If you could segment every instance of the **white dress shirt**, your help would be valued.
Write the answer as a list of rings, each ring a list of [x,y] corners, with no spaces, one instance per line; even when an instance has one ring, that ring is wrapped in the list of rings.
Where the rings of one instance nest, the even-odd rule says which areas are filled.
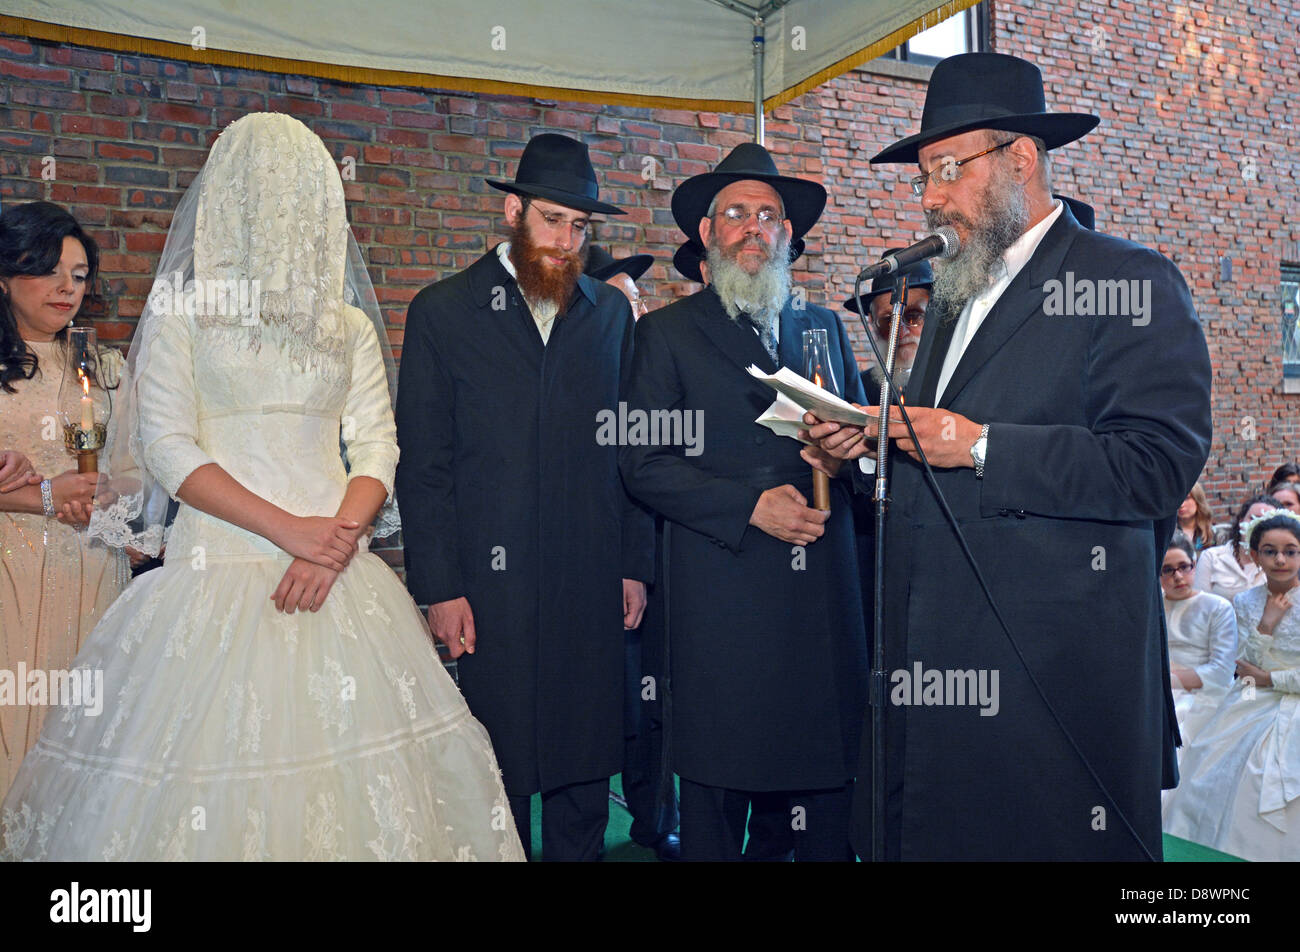
[[[1267,578],[1261,568],[1250,559],[1244,567],[1237,561],[1233,546],[1231,542],[1205,549],[1197,557],[1193,583],[1196,589],[1209,592],[1230,600],[1242,592],[1266,582]]]
[[[1040,222],[1028,230],[1004,252],[999,276],[985,290],[968,301],[957,322],[936,389],[936,406],[970,342],[1003,293],[1033,255],[1044,236],[1061,214],[1062,203],[1057,200],[1053,211]]]

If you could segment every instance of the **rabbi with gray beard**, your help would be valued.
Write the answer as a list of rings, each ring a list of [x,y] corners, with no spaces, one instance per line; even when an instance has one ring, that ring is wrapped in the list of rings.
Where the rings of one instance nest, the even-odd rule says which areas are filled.
[[[832,369],[848,400],[865,401],[850,340],[835,313],[791,295],[790,245],[817,223],[827,194],[816,182],[780,175],[765,148],[740,144],[714,171],[684,181],[673,195],[672,212],[683,232],[706,248],[710,286],[639,320],[627,403],[632,410],[702,412],[706,425],[702,453],[688,456],[683,447],[628,445],[619,454],[627,490],[666,518],[668,651],[667,720],[673,767],[679,776],[683,860],[740,860],[748,821],[750,859],[849,860],[848,818],[867,683],[867,652],[860,607],[848,479],[833,479],[830,513],[810,508],[812,472],[794,442],[754,422],[772,402],[773,392],[745,371],[751,364],[771,373],[783,364],[801,373],[804,329],[826,329]]]
[[[905,398],[916,436],[973,558],[968,558],[896,411],[890,429],[896,448],[884,578],[887,671],[922,667],[949,673],[1000,672],[998,714],[984,717],[976,705],[947,700],[886,707],[885,858],[925,860],[1159,860],[1161,853],[1160,790],[1174,781],[1176,740],[1158,571],[1175,510],[1204,467],[1211,438],[1210,362],[1191,296],[1176,267],[1156,251],[1084,228],[1051,192],[1048,151],[1079,139],[1099,123],[1095,115],[1047,111],[1039,69],[1016,56],[980,53],[945,58],[932,72],[919,132],[883,150],[872,163],[915,163],[920,173],[911,180],[931,228],[952,225],[963,246],[954,259],[936,263],[931,302]],[[1143,305],[1126,314],[1045,307],[1048,293],[1069,275],[1080,289],[1133,281],[1149,289]],[[867,453],[876,431],[805,419],[817,444],[805,458],[828,461],[830,470]],[[861,855],[871,855],[870,743],[864,743],[855,803],[854,840]]]

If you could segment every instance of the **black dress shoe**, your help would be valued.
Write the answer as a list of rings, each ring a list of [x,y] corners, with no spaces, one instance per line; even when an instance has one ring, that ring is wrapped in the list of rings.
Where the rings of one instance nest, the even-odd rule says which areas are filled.
[[[657,859],[664,862],[681,862],[681,849],[679,833],[668,833],[653,846]]]

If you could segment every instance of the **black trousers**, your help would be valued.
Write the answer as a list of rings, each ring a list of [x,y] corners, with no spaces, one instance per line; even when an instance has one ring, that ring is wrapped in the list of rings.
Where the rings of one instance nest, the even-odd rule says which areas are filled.
[[[852,784],[829,790],[768,792],[740,791],[700,784],[680,778],[682,860],[701,862],[756,861],[845,862],[854,859],[849,843],[849,822]],[[748,825],[749,844],[743,843]]]
[[[654,675],[655,667],[642,661],[642,632],[650,622],[648,618],[641,628],[624,632],[626,653],[625,663],[624,758],[622,788],[632,820],[630,834],[633,841],[643,846],[653,846],[677,828],[679,821],[677,795],[670,776],[661,779],[663,747],[661,679]],[[642,681],[647,674],[651,679],[648,685]],[[656,610],[653,601],[647,613]]]
[[[542,793],[542,860],[547,861],[580,862],[596,861],[603,846],[608,817],[609,777],[593,781],[573,784]],[[532,832],[531,817],[531,796],[512,796],[508,797],[518,833],[526,853],[531,853]]]

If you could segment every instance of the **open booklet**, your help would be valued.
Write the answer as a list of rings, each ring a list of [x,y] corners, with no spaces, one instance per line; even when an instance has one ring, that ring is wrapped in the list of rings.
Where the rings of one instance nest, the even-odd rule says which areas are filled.
[[[801,418],[808,409],[823,420],[862,426],[873,419],[849,403],[784,367],[780,368],[775,374],[767,374],[754,365],[749,365],[748,372],[777,391],[775,402],[754,421],[768,428],[776,434],[809,443],[798,436],[798,430],[807,428]],[[870,474],[875,471],[875,460],[864,456],[858,463],[864,473]]]
[[[872,420],[868,415],[847,402],[785,367],[780,368],[775,374],[767,374],[752,363],[748,368],[749,373],[778,392],[778,401],[769,409],[768,413],[776,412],[781,405],[779,396],[783,396],[802,410],[811,411],[821,420],[863,426]],[[784,420],[790,408],[781,407]]]

